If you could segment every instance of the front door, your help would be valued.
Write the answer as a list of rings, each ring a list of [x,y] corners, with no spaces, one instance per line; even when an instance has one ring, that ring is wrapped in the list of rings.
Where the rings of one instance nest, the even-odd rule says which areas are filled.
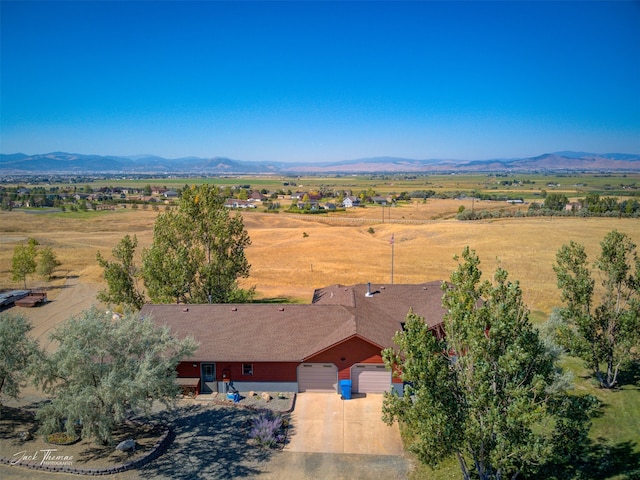
[[[215,376],[215,364],[209,363],[202,363],[201,366],[201,374],[202,378],[201,383],[201,393],[206,394],[217,392],[217,384]]]

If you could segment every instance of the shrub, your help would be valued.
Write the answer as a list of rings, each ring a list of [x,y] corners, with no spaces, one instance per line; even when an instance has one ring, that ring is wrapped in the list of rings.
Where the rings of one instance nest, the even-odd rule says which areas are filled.
[[[260,445],[271,448],[284,440],[284,436],[281,431],[283,424],[282,419],[279,415],[275,415],[270,413],[263,413],[253,419],[253,424],[249,434],[249,437],[255,440]]]

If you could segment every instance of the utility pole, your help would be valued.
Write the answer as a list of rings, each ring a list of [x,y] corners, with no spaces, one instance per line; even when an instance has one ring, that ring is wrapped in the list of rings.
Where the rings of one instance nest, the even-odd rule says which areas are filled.
[[[392,234],[390,242],[391,246],[391,284],[395,283],[394,282],[394,234]]]

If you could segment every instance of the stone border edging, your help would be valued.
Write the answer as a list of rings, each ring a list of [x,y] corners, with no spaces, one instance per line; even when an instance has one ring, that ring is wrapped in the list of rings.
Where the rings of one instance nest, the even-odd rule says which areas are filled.
[[[0,464],[19,467],[48,472],[57,472],[81,475],[96,476],[109,475],[126,471],[135,468],[141,467],[163,454],[174,439],[174,433],[172,428],[168,427],[166,431],[161,435],[151,451],[145,455],[135,460],[121,464],[106,467],[90,468],[80,468],[64,465],[45,465],[34,463],[25,463],[13,464],[11,458],[0,457]]]

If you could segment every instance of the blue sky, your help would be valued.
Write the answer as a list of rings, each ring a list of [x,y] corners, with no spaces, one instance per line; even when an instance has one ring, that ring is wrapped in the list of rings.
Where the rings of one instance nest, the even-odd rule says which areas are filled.
[[[470,159],[521,157],[561,150],[640,153],[640,2],[522,2],[363,2],[255,2],[85,1],[57,2],[1,1],[1,153],[36,153],[59,151],[108,155],[154,154],[171,158],[225,156],[241,160],[328,161],[387,155],[421,159],[437,158]]]

